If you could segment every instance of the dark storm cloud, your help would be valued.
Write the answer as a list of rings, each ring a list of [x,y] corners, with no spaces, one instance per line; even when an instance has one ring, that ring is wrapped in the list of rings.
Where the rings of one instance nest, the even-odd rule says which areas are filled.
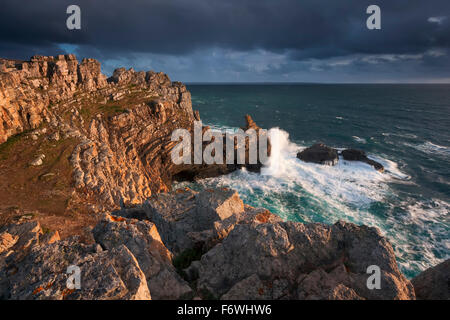
[[[76,45],[78,55],[95,57],[105,61],[147,54],[174,56],[189,56],[215,48],[240,52],[253,52],[257,50],[282,55],[292,63],[316,59],[323,60],[352,55],[409,54],[421,54],[433,48],[445,49],[450,47],[450,0],[440,0],[255,0],[113,0],[103,1],[95,0],[71,1],[61,0],[2,0],[0,15],[0,56],[16,58],[27,58],[34,54],[55,54],[62,51],[61,44]],[[71,4],[80,5],[82,14],[82,30],[72,32],[66,28],[66,7]],[[382,30],[371,31],[366,28],[366,8],[371,4],[380,5],[382,12]],[[199,60],[194,57],[186,63],[199,64]],[[275,65],[275,69],[281,70],[290,66]],[[433,65],[434,61],[425,59],[422,63]],[[211,60],[217,63],[221,60]]]
[[[365,10],[374,1],[358,0],[161,0],[144,1],[140,0],[95,1],[91,0],[81,1],[42,0],[38,1],[3,0],[0,15],[0,36],[2,41],[1,52],[21,53],[25,47],[35,48],[39,47],[51,49],[55,43],[73,43],[97,48],[109,57],[127,51],[177,54],[190,52],[196,49],[214,46],[245,50],[260,48],[271,50],[293,50],[295,58],[324,57],[352,53],[400,53],[424,51],[431,46],[450,47],[450,23],[446,19],[441,24],[428,22],[427,18],[450,15],[450,0],[419,0],[375,1],[382,8],[382,31],[368,31],[365,26],[366,17]],[[69,4],[78,4],[82,11],[82,31],[70,31],[65,28],[66,9]]]

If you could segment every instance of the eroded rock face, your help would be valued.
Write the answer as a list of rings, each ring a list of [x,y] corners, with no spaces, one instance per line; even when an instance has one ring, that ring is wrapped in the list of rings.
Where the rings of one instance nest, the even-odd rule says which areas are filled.
[[[72,97],[77,90],[94,91],[107,86],[106,77],[100,72],[100,63],[93,59],[84,59],[80,65],[73,54],[52,57],[34,56],[28,61],[0,59],[0,143],[5,142],[8,137],[25,130],[37,128],[42,121],[50,118],[49,105]]]
[[[240,299],[278,298],[293,299],[357,299],[414,299],[414,292],[411,284],[398,270],[392,248],[376,229],[340,222],[332,226],[320,224],[305,224],[290,222],[280,222],[271,224],[241,224],[235,227],[223,241],[205,254],[200,261],[192,265],[190,272],[198,275],[197,285],[200,291],[218,297]],[[366,285],[368,276],[366,272],[369,265],[378,265],[381,269],[381,290],[369,290]],[[255,284],[259,290],[254,289]]]
[[[84,299],[88,300],[97,299],[103,300],[118,299],[134,300],[151,299],[145,277],[135,258],[125,246],[120,246],[109,251],[101,251],[98,246],[86,246],[70,240],[55,242],[54,244],[34,249],[18,267],[18,272],[9,278],[10,286],[10,299],[35,299],[39,300],[46,299]],[[71,264],[80,267],[82,279],[80,290],[68,289],[66,284],[68,276],[67,269]]]
[[[364,151],[356,149],[346,149],[341,152],[342,156],[343,156],[344,160],[351,161],[359,161],[364,162],[370,165],[376,169],[378,171],[383,172],[384,170],[384,166],[379,163],[373,160],[368,158]]]
[[[49,127],[48,139],[55,142],[66,139],[73,139],[75,144],[70,160],[73,182],[70,186],[77,194],[71,198],[73,207],[86,207],[86,211],[104,212],[118,209],[121,203],[129,205],[142,203],[153,194],[170,190],[174,176],[178,179],[198,179],[226,174],[243,167],[257,172],[262,166],[260,159],[254,164],[249,164],[248,149],[249,139],[246,140],[246,163],[208,165],[204,163],[175,165],[171,159],[171,152],[178,142],[170,140],[175,129],[185,129],[193,133],[194,120],[200,120],[200,115],[192,110],[191,97],[185,86],[179,82],[173,82],[163,73],[136,71],[132,69],[118,68],[108,80],[101,72],[100,63],[93,59],[83,59],[80,64],[72,54],[53,57],[34,56],[28,61],[21,61],[0,59],[0,144],[13,135],[35,128],[30,138],[37,140],[38,126]],[[30,159],[29,164],[38,167],[45,165],[45,155],[36,154],[36,158]],[[260,129],[248,115],[245,130],[253,129],[259,133]],[[205,142],[202,147],[207,148],[209,143]],[[224,140],[224,155],[227,142]],[[203,126],[203,133],[209,128]]]
[[[10,225],[1,229],[0,278],[0,297],[7,299],[151,299],[210,298],[233,299],[414,299],[414,290],[411,284],[398,270],[393,251],[388,241],[382,237],[377,229],[341,222],[331,226],[317,223],[305,224],[293,222],[285,222],[268,211],[244,205],[235,192],[227,189],[211,189],[196,193],[188,188],[153,197],[143,206],[121,210],[112,215],[105,215],[93,231],[95,244],[81,244],[76,237],[62,241],[43,235],[39,224],[34,221]],[[196,248],[201,243],[202,247],[197,258],[185,260],[186,268],[178,271],[187,281],[183,280],[172,265],[172,257]],[[67,268],[71,265],[79,266],[82,276],[81,289],[71,290],[66,288]],[[371,289],[367,287],[369,265],[377,265],[381,271],[381,289]],[[437,269],[447,270],[445,266]]]
[[[172,264],[172,253],[166,248],[162,242],[156,226],[151,222],[132,219],[127,219],[106,215],[104,219],[96,225],[93,231],[94,237],[97,243],[107,250],[111,250],[122,245],[126,246],[136,258],[140,268],[146,277],[149,288],[153,298],[158,300],[165,299],[172,299],[191,298],[193,293],[192,290],[188,285],[176,272]]]
[[[245,205],[239,197],[236,191],[227,188],[217,189],[209,189],[199,193],[187,188],[177,190],[167,194],[159,194],[149,199],[143,207],[147,219],[155,223],[162,236],[163,241],[168,248],[176,255],[191,249],[208,250],[227,236],[230,231],[238,224],[243,223],[281,221],[278,217],[263,209],[256,209]]]
[[[267,132],[257,125],[253,120],[250,115],[245,115],[246,124],[242,129],[241,134],[245,135],[240,143],[237,137],[227,137],[222,131],[221,142],[223,147],[221,151],[222,155],[223,163],[205,164],[194,164],[193,153],[191,163],[192,164],[174,165],[169,169],[173,174],[174,181],[193,181],[211,177],[215,177],[227,174],[239,169],[244,168],[252,172],[259,172],[268,159],[271,153],[271,144]],[[209,126],[202,126],[202,136],[213,133]],[[212,144],[204,141],[202,148],[203,152]],[[228,145],[232,145],[232,150],[235,150],[231,154],[227,154]],[[243,153],[243,161],[239,159],[240,147],[242,147]],[[192,139],[191,150],[195,150],[194,141]],[[251,146],[254,146],[254,159],[250,156],[253,151]],[[199,121],[200,117],[197,113],[194,117]],[[215,141],[216,137],[213,137],[211,141]]]
[[[128,104],[122,113],[108,117],[94,117],[90,122],[86,133],[81,142],[75,149],[70,160],[74,169],[75,185],[77,189],[86,189],[88,193],[96,195],[100,203],[104,204],[105,208],[114,209],[118,207],[121,202],[129,204],[141,203],[152,194],[169,190],[172,180],[170,152],[174,144],[170,142],[173,130],[183,128],[190,129],[194,120],[189,93],[184,85],[170,82],[165,74],[154,74],[150,77],[138,77],[137,72],[129,70],[125,78],[116,74],[112,77],[118,77],[117,84],[126,84],[137,85],[136,81],[143,81],[136,90],[140,90],[144,92],[142,99],[149,101],[136,104]],[[115,90],[115,95],[121,91]]]
[[[0,239],[8,239],[7,249],[0,253],[0,299],[36,299],[40,300],[53,299],[59,300],[64,299],[95,299],[108,300],[112,299],[143,300],[151,299],[149,288],[146,277],[133,253],[124,244],[118,244],[109,250],[103,250],[99,244],[86,245],[79,242],[76,237],[61,241],[53,234],[43,234],[40,225],[36,221],[14,224],[3,227],[0,235]],[[69,266],[76,266],[80,268],[81,282],[81,289],[67,288],[67,281],[71,273],[67,273]],[[137,236],[136,239],[138,244],[144,245]],[[170,280],[170,277],[163,273],[164,278]],[[132,250],[136,249],[128,243]],[[171,267],[170,261],[166,264]],[[156,232],[155,238],[159,237]]]
[[[430,268],[426,270],[421,273],[411,281],[414,287],[416,295],[418,299],[427,300],[450,300],[450,259],[447,260],[434,267]]]
[[[339,159],[337,150],[329,147],[321,143],[312,146],[298,153],[296,157],[303,161],[315,163],[326,165],[330,165],[332,166],[337,164]]]

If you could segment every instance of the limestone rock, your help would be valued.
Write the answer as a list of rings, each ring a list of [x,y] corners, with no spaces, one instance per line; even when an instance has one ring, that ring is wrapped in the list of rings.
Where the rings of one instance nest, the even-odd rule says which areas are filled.
[[[232,220],[235,223],[239,220],[238,215],[244,212],[244,205],[242,201],[234,190],[226,189],[213,189],[204,191],[199,193],[189,189],[182,189],[168,194],[158,194],[149,199],[143,207],[148,219],[155,223],[166,246],[175,254],[179,254],[186,250],[204,246],[221,238],[227,234],[222,224]]]
[[[176,272],[172,264],[172,255],[163,244],[155,225],[147,221],[140,221],[133,219],[127,219],[120,217],[106,215],[103,220],[99,222],[93,231],[94,237],[97,243],[101,244],[104,249],[109,250],[124,245],[129,249],[136,258],[141,269],[146,277],[149,288],[153,299],[176,299],[187,298],[192,295],[192,290],[188,285]]]
[[[43,159],[45,159],[45,155],[43,154],[41,154],[37,156],[30,164],[32,166],[39,166],[43,164]]]
[[[424,271],[417,276],[411,281],[414,287],[416,295],[418,299],[427,300],[450,300],[450,259],[448,259],[434,267],[428,269]]]
[[[57,241],[52,244],[34,249],[17,267],[17,272],[10,276],[10,299],[46,299],[82,299],[90,300],[95,299],[104,300],[117,299],[138,300],[151,298],[145,277],[132,253],[123,245],[108,251],[98,251],[94,245],[90,246],[83,245],[74,240]],[[70,273],[67,273],[67,268],[72,265],[79,267],[81,274],[81,289],[72,289],[67,287],[67,280]]]
[[[332,226],[320,224],[305,224],[290,222],[280,222],[272,224],[241,224],[236,226],[223,241],[202,256],[200,261],[193,266],[197,270],[191,270],[198,274],[197,287],[203,294],[221,297],[239,283],[254,274],[270,288],[277,281],[283,282],[276,297],[288,299],[358,298],[371,299],[414,299],[414,292],[411,284],[398,270],[392,248],[386,239],[382,237],[376,229],[340,222]],[[369,265],[378,265],[381,270],[381,290],[369,290],[366,285],[367,277],[366,270]],[[236,299],[240,298],[236,292],[244,292],[242,298],[249,298],[250,288],[242,288],[246,282],[239,284],[239,291],[235,288],[229,295]],[[342,265],[340,272],[332,271]]]

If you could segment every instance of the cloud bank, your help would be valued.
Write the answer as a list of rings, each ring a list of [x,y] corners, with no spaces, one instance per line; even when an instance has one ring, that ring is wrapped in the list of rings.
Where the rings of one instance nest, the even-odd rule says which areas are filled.
[[[110,73],[116,67],[124,65],[138,69],[152,69],[166,71],[172,78],[184,81],[244,82],[249,81],[362,82],[447,82],[450,77],[450,2],[446,0],[379,0],[376,4],[381,7],[382,30],[367,30],[366,25],[366,8],[375,2],[363,0],[302,0],[149,0],[68,1],[64,0],[3,0],[0,15],[0,56],[26,59],[35,54],[51,55],[74,51],[78,57],[94,57],[102,61],[105,72]],[[66,29],[66,7],[76,3],[82,11],[82,29],[75,31]]]

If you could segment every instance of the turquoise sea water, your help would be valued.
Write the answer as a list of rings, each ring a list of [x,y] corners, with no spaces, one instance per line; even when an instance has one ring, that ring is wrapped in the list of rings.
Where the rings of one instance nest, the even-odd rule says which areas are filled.
[[[273,149],[270,163],[260,174],[238,171],[229,175],[187,184],[196,189],[214,186],[227,186],[236,189],[247,204],[266,207],[286,220],[306,222],[319,222],[334,223],[339,219],[378,227],[393,245],[401,269],[408,278],[450,256],[450,85],[328,85],[300,84],[296,85],[189,85],[194,108],[200,111],[203,123],[218,129],[236,128],[244,125],[244,114],[250,114],[258,125],[269,130]],[[295,157],[297,151],[316,142],[321,142],[336,148],[357,148],[365,150],[370,157],[382,163],[386,169],[386,173],[378,173],[366,164],[342,161],[334,167],[303,163]]]

